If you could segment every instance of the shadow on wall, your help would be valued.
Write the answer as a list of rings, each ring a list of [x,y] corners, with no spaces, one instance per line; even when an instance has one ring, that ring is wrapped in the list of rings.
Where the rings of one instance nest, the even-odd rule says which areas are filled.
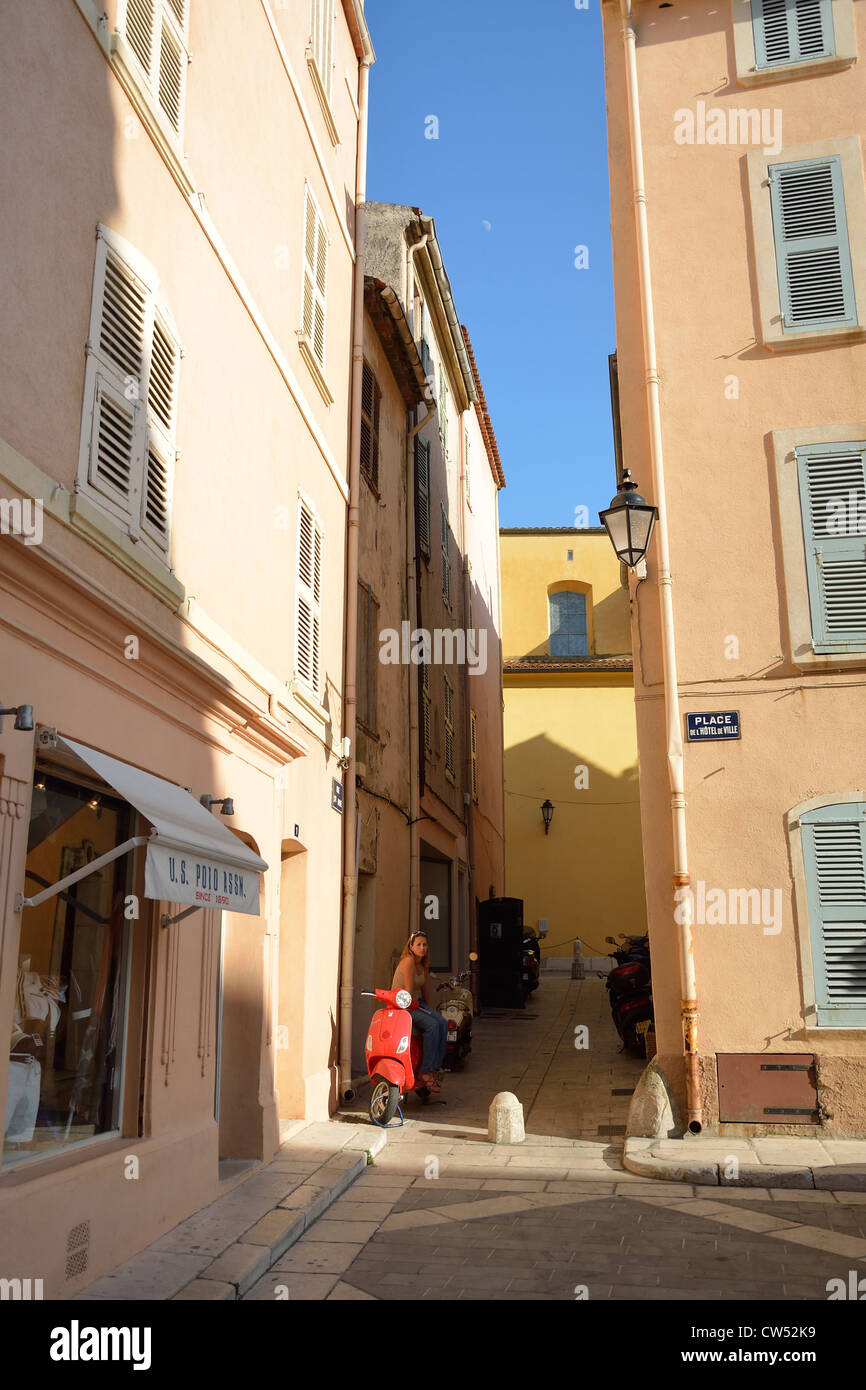
[[[549,920],[545,954],[571,956],[575,939],[580,937],[586,955],[606,955],[605,936],[647,930],[637,768],[633,765],[618,776],[608,772],[576,748],[567,748],[543,734],[505,749],[506,894],[523,898],[525,922],[533,926],[539,917]],[[540,806],[546,800],[553,802],[554,810],[549,831],[546,835]]]

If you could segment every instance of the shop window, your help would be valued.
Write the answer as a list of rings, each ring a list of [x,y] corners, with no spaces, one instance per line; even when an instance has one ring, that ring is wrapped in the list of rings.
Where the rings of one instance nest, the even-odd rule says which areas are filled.
[[[5,1118],[3,1168],[53,1154],[120,1130],[132,922],[123,915],[133,859],[126,854],[75,883],[64,892],[22,912]],[[34,780],[26,866],[26,891],[33,895],[117,847],[131,836],[132,807],[100,789],[59,775],[38,764]]]

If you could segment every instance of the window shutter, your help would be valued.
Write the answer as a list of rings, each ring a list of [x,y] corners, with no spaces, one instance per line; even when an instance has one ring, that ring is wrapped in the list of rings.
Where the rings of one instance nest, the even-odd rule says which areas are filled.
[[[550,655],[554,657],[569,658],[588,655],[588,644],[586,595],[573,591],[565,590],[549,594]]]
[[[478,803],[478,776],[477,753],[477,717],[474,709],[470,714],[470,740],[471,762],[471,781],[472,795],[474,802]]]
[[[366,361],[363,366],[362,387],[360,460],[362,469],[374,487],[378,487],[379,444],[378,439],[379,420],[381,393],[374,375]]]
[[[448,389],[444,370],[440,365],[439,417],[439,428],[443,453],[447,450],[448,430]]]
[[[305,196],[305,216],[302,329],[319,364],[324,368],[325,360],[326,296],[327,291],[328,241],[325,224],[308,185]]]
[[[866,1027],[866,803],[851,803],[820,808],[801,817],[801,830],[806,876],[818,1026]]]
[[[333,0],[312,0],[311,15],[311,41],[313,56],[321,83],[330,102],[332,93],[333,39],[334,23]]]
[[[183,122],[186,71],[188,63],[186,40],[188,13],[188,0],[126,0],[123,25],[123,32],[147,79],[147,86],[167,118],[176,134],[180,135]]]
[[[447,674],[444,678],[445,698],[444,725],[445,729],[445,766],[446,774],[453,778],[455,773],[454,746],[454,708],[453,687]]]
[[[814,650],[819,653],[866,651],[866,442],[834,445],[824,444],[796,450]]]
[[[321,566],[321,532],[312,510],[300,499],[299,504],[297,591],[297,674],[318,696],[320,683]]]
[[[464,462],[465,490],[467,506],[471,506],[470,479],[470,442],[468,430],[464,430]]]
[[[431,554],[430,495],[430,443],[415,435],[416,510],[419,548],[429,560]]]
[[[450,532],[447,511],[443,502],[440,506],[442,566],[442,592],[445,603],[450,609],[451,603],[451,578],[450,555]]]
[[[422,676],[423,735],[425,751],[429,752],[432,746],[431,737],[431,705],[430,682],[430,670],[429,665],[426,661],[421,665]]]
[[[757,68],[804,61],[817,57],[831,55],[835,52],[834,35],[832,19],[832,0],[753,0],[753,24]]]
[[[784,329],[799,330],[813,327],[854,325],[857,318],[840,157],[834,155],[826,159],[769,166],[771,203],[781,304]]]

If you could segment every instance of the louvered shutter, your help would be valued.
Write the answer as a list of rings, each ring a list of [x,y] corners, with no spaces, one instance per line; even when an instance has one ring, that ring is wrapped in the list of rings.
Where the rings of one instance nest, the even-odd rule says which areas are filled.
[[[183,122],[186,74],[188,59],[186,40],[188,17],[188,0],[126,0],[123,23],[123,32],[147,79],[146,85],[162,110],[176,134],[180,135]]]
[[[795,331],[817,327],[855,325],[857,318],[840,157],[834,155],[826,159],[769,165],[771,204],[783,325],[784,330]]]
[[[422,665],[422,706],[424,750],[429,752],[432,746],[431,735],[431,704],[430,681],[430,665],[425,661]]]
[[[331,99],[332,90],[333,46],[334,20],[333,0],[311,0],[311,41],[313,57],[322,85],[329,100]]]
[[[471,506],[470,479],[470,442],[468,430],[464,430],[464,465],[465,487],[466,500],[467,506]]]
[[[326,228],[311,190],[307,185],[305,199],[304,263],[303,280],[302,330],[319,364],[324,367],[325,362],[326,298],[327,290],[328,244]]]
[[[832,0],[752,0],[753,24],[757,68],[799,62],[834,54],[835,48],[832,14]]]
[[[148,329],[148,290],[127,265],[100,243],[98,250],[95,283],[97,325],[86,390],[94,396],[87,480],[91,489],[112,504],[114,511],[126,520],[132,519],[131,533],[137,536],[142,472],[146,440],[144,388],[145,342]]]
[[[454,696],[453,687],[449,678],[445,675],[444,679],[445,699],[444,724],[445,728],[445,769],[447,774],[453,778],[455,771],[454,748]]]
[[[444,504],[440,504],[441,542],[442,564],[442,596],[449,609],[451,605],[451,577],[450,554],[450,531],[447,512]]]
[[[473,800],[478,803],[478,776],[477,753],[477,717],[475,711],[470,711],[470,741],[471,763],[471,783]]]
[[[866,1027],[866,803],[848,803],[819,808],[802,816],[800,821],[806,876],[818,1026]]]
[[[297,587],[297,652],[296,656],[297,674],[318,696],[320,681],[321,567],[321,533],[313,513],[303,500],[299,500]]]
[[[440,365],[439,417],[439,424],[440,436],[443,452],[447,450],[448,432],[448,389],[444,370]]]
[[[374,487],[378,487],[378,473],[379,453],[378,436],[381,393],[373,373],[366,361],[363,366],[362,385],[360,459],[362,469]]]
[[[430,443],[415,435],[416,510],[419,548],[429,560],[431,553],[430,496]]]
[[[866,651],[866,442],[834,445],[826,444],[796,449],[814,651],[818,653]]]

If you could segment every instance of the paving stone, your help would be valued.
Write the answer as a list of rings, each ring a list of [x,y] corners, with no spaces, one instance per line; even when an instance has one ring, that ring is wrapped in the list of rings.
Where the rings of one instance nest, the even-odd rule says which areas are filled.
[[[236,1287],[230,1283],[225,1283],[210,1279],[196,1279],[187,1285],[173,1296],[173,1301],[233,1301],[237,1299],[238,1295]]]
[[[767,1233],[771,1236],[791,1243],[804,1245],[814,1249],[845,1256],[852,1259],[866,1259],[866,1239],[847,1235],[810,1226],[800,1226],[792,1228],[785,1232],[780,1231]]]
[[[792,1167],[780,1166],[766,1162],[759,1165],[741,1165],[736,1183],[730,1182],[731,1186],[770,1188],[790,1188],[813,1189],[814,1185],[812,1170],[807,1166]]]
[[[133,1257],[74,1295],[75,1301],[88,1301],[92,1299],[127,1300],[131,1302],[169,1300],[201,1273],[212,1262],[209,1255],[176,1254],[168,1252],[144,1251]]]
[[[856,1165],[851,1167],[839,1165],[827,1168],[813,1169],[815,1187],[826,1189],[860,1191],[866,1194],[866,1165]]]
[[[245,1295],[247,1301],[316,1301],[326,1299],[338,1281],[336,1273],[311,1273],[291,1271],[278,1271],[272,1270]]]
[[[242,1296],[267,1270],[272,1260],[272,1254],[269,1246],[244,1243],[235,1243],[203,1270],[203,1278],[207,1280],[222,1281],[236,1287],[238,1297]]]
[[[365,1300],[376,1301],[375,1296],[340,1279],[327,1296],[327,1301],[336,1301]]]
[[[406,1230],[446,1223],[449,1219],[444,1213],[423,1209],[391,1214],[379,1227],[381,1233],[397,1233]]]
[[[363,1248],[362,1244],[301,1240],[275,1262],[270,1273],[275,1271],[341,1274],[349,1267]]]
[[[322,1222],[331,1221],[364,1221],[379,1222],[391,1214],[394,1203],[390,1202],[379,1203],[351,1201],[351,1190],[346,1196],[339,1199],[323,1212],[321,1218]]]

